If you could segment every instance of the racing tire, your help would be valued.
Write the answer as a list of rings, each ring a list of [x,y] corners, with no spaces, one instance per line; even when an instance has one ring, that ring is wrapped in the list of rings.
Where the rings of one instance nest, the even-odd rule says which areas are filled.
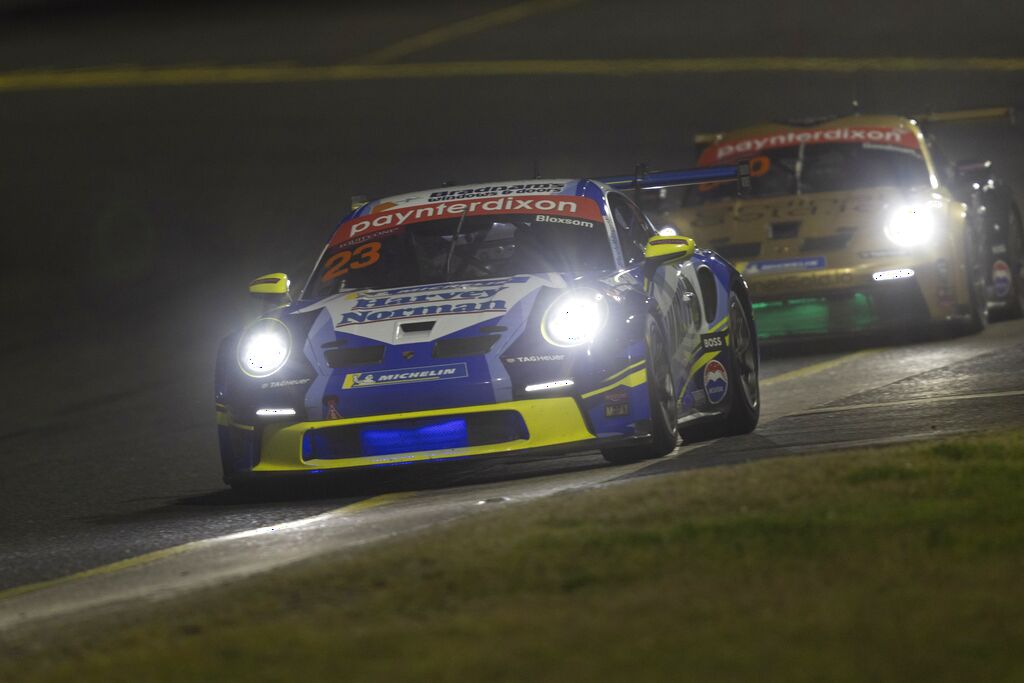
[[[663,336],[655,320],[649,316],[647,327],[647,382],[651,419],[651,442],[641,446],[602,449],[601,453],[608,462],[614,464],[627,464],[661,457],[673,451],[677,445],[678,439],[676,431],[677,411],[673,381],[670,368],[668,351]]]
[[[1024,227],[1021,222],[1019,210],[1015,205],[1011,205],[1007,218],[1008,231],[1009,235],[1007,254],[1010,267],[1011,277],[1010,292],[1007,298],[1006,306],[1000,309],[993,309],[989,314],[989,321],[994,322],[1021,318],[1024,314]]]
[[[982,245],[977,243],[968,232],[965,242],[964,252],[968,260],[966,266],[967,270],[968,304],[970,309],[965,322],[959,324],[954,331],[966,335],[974,334],[983,330],[988,322],[986,287],[986,278],[981,266],[985,261]]]
[[[758,424],[760,411],[759,368],[759,353],[755,328],[749,306],[734,287],[729,296],[729,332],[733,363],[729,383],[738,387],[730,393],[724,414],[715,418],[693,421],[679,426],[679,433],[685,443],[694,443],[720,437],[746,434],[754,430]]]

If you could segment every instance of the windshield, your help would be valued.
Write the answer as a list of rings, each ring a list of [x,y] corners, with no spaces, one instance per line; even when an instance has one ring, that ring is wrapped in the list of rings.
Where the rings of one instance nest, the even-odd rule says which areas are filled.
[[[368,235],[340,241],[334,239],[315,270],[304,298],[319,298],[347,289],[385,288],[551,272],[577,272],[611,270],[615,267],[606,232],[594,201],[573,197],[573,203],[588,202],[592,209],[575,215],[511,214],[464,215],[383,229]],[[343,224],[338,230],[343,233],[347,224]]]
[[[911,187],[929,185],[929,176],[927,166],[919,150],[906,147],[867,143],[861,144],[840,143],[799,145],[768,150],[750,159],[752,179],[751,197],[765,197],[851,190],[879,187]],[[684,195],[684,205],[692,206],[711,202],[736,199],[736,187],[726,183],[712,183],[690,188]]]

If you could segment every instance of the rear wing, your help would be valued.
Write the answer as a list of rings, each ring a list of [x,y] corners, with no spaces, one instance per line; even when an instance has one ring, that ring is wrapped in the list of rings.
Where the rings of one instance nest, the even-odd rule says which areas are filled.
[[[638,166],[633,175],[614,176],[595,178],[593,179],[616,189],[640,191],[723,182],[737,182],[738,194],[743,195],[750,194],[750,167],[748,161],[734,165],[716,166],[701,168],[649,172],[642,166]]]
[[[1004,119],[1009,121],[1011,125],[1015,123],[1015,110],[1011,107],[991,107],[989,108],[982,108],[941,112],[933,112],[917,114],[911,116],[914,120],[923,125],[938,123],[969,123],[990,120]]]
[[[1015,111],[1012,106],[993,107],[912,114],[907,116],[922,126],[938,123],[969,123],[1003,119],[1007,120],[1011,125],[1015,124]],[[693,136],[693,143],[698,154],[706,147],[721,141],[725,137],[725,132],[699,132]],[[842,116],[835,115],[796,120],[785,121],[788,125],[811,126],[829,122]]]

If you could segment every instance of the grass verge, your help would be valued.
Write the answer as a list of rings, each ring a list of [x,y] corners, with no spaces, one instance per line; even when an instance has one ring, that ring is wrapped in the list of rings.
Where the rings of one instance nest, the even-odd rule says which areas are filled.
[[[173,604],[0,644],[0,680],[552,680],[866,680],[871,679],[1024,680],[1024,432],[832,455],[792,458],[643,479],[496,511],[412,538],[401,539],[346,556],[332,556]]]

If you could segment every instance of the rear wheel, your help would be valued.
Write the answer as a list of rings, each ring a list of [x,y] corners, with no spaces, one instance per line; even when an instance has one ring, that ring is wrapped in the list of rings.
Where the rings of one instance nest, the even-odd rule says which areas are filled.
[[[996,309],[991,312],[991,321],[1014,319],[1024,316],[1024,227],[1021,222],[1017,206],[1011,205],[1007,217],[1008,235],[1006,260],[1003,265],[1009,267],[1010,290],[1005,299],[1006,303],[1005,307],[1001,309]]]
[[[759,381],[759,356],[755,331],[750,311],[736,291],[731,291],[729,303],[730,344],[732,355],[732,368],[730,372],[730,386],[736,386],[728,395],[725,413],[717,417],[684,424],[679,427],[679,432],[685,443],[693,443],[723,436],[749,433],[755,428],[759,420],[760,404]]]
[[[967,260],[966,264],[969,308],[967,320],[962,326],[962,333],[971,334],[979,332],[986,326],[988,321],[986,287],[986,275],[982,264],[987,263],[986,254],[983,253],[983,243],[972,236],[968,227],[964,253]]]
[[[649,317],[647,329],[647,382],[651,419],[651,444],[621,448],[603,449],[602,454],[607,461],[614,464],[624,464],[664,456],[673,450],[677,443],[676,427],[677,415],[674,385],[670,369],[668,350],[663,336],[654,320]]]
[[[744,434],[754,430],[759,420],[760,404],[759,381],[759,354],[750,312],[734,291],[730,295],[730,334],[733,347],[733,355],[741,391],[735,393],[727,422],[727,434]]]

